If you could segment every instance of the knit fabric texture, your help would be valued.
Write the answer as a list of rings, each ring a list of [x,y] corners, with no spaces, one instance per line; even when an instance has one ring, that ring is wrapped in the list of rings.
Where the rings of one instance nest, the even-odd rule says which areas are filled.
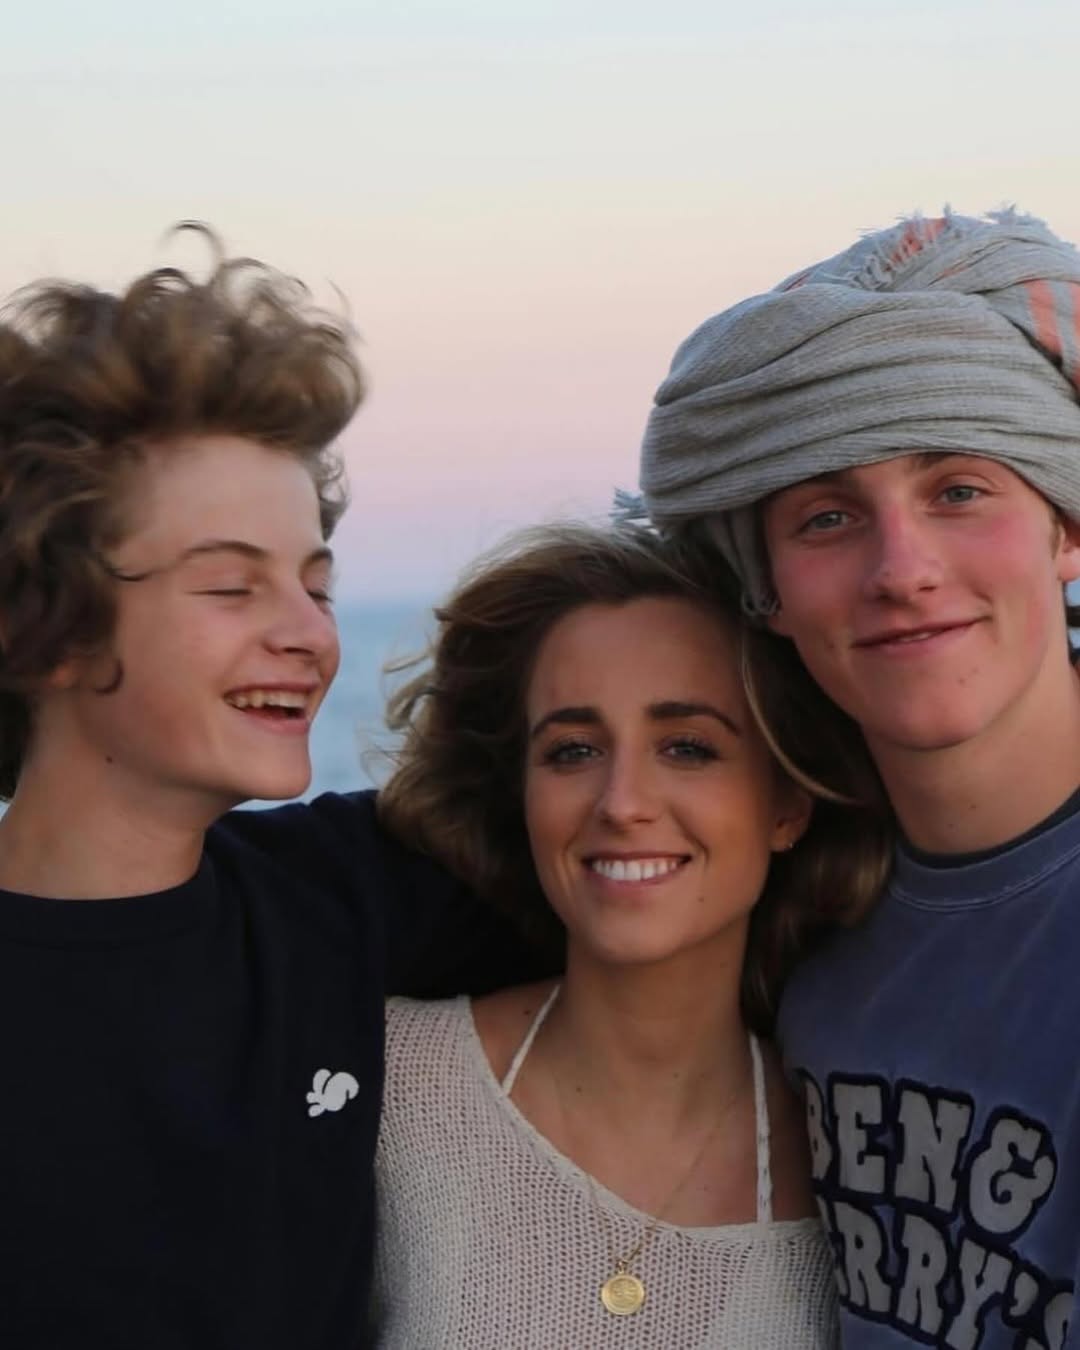
[[[375,1312],[380,1350],[753,1350],[825,1350],[838,1344],[836,1291],[830,1253],[817,1218],[743,1223],[714,1228],[684,1228],[661,1222],[632,1268],[646,1285],[646,1304],[633,1316],[612,1316],[600,1303],[599,1288],[612,1271],[609,1248],[595,1204],[604,1207],[617,1249],[630,1250],[651,1220],[594,1181],[595,1205],[584,1173],[529,1124],[494,1077],[473,1025],[470,1002],[464,998],[435,1004],[392,999],[387,1008],[387,1078],[377,1164],[378,1209]]]
[[[661,529],[705,516],[717,542],[742,579],[750,612],[769,613],[773,605],[754,503],[787,486],[824,473],[922,451],[978,454],[1004,462],[1073,519],[1080,517],[1080,254],[1036,219],[1001,211],[983,220],[949,214],[937,219],[914,218],[866,237],[838,256],[803,270],[764,295],[753,297],[707,320],[677,349],[669,375],[661,385],[646,429],[640,466],[644,508]]]

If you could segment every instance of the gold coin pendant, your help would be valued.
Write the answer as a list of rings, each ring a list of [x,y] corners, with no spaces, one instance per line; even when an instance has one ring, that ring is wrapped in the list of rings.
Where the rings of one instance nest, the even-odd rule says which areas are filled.
[[[639,1278],[627,1272],[617,1272],[602,1285],[600,1292],[601,1299],[606,1309],[614,1315],[629,1315],[638,1312],[645,1302],[645,1287]]]

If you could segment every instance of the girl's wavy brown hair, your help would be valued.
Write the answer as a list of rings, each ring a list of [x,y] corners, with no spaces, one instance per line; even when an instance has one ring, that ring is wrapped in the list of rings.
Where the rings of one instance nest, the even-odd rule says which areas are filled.
[[[563,933],[540,888],[530,850],[524,811],[527,687],[541,642],[560,618],[586,603],[617,605],[649,596],[688,600],[720,619],[739,639],[751,711],[774,718],[765,735],[786,770],[818,798],[807,833],[791,852],[775,856],[763,895],[753,913],[742,985],[742,1009],[748,1025],[765,1034],[771,1031],[781,988],[792,965],[826,929],[859,916],[877,895],[886,874],[892,832],[874,772],[859,736],[790,659],[780,641],[750,627],[742,615],[736,582],[716,556],[629,525],[605,530],[562,524],[522,532],[475,564],[436,615],[438,630],[427,655],[393,668],[412,675],[388,702],[387,723],[402,736],[394,772],[379,797],[383,823],[412,845],[435,856],[556,956]]]
[[[252,259],[223,258],[215,236],[199,226],[214,254],[214,267],[205,281],[168,267],[141,276],[119,295],[65,282],[40,282],[16,294],[0,314],[0,797],[12,796],[30,737],[34,691],[67,657],[101,648],[114,629],[116,583],[103,559],[130,526],[129,484],[150,449],[167,454],[191,435],[224,434],[247,438],[296,456],[310,471],[318,493],[324,535],[330,534],[345,504],[340,459],[331,444],[353,415],[363,394],[362,378],[348,324],[314,307],[303,285]]]

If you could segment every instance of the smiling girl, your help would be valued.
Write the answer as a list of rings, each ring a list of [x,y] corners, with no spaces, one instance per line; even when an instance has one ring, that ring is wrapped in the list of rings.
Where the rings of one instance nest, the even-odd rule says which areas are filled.
[[[406,743],[380,808],[391,827],[429,850],[534,929],[565,939],[563,979],[448,1003],[392,1002],[388,1010],[387,1085],[379,1157],[378,1311],[381,1346],[690,1346],[821,1347],[835,1343],[835,1300],[830,1253],[813,1210],[805,1134],[767,1037],[783,973],[816,930],[865,903],[881,878],[882,832],[874,819],[811,799],[779,766],[754,719],[739,671],[744,655],[759,682],[777,679],[766,635],[746,633],[735,602],[718,593],[715,572],[643,531],[560,527],[531,532],[479,566],[444,607],[431,662],[393,704]],[[823,719],[806,684],[790,689],[791,720],[801,736],[799,763],[813,762],[814,739],[855,788],[860,759],[836,719]]]

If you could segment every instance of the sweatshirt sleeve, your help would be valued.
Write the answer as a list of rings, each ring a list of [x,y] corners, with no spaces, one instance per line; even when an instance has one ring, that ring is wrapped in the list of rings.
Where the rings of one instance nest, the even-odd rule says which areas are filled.
[[[273,854],[285,871],[302,875],[307,883],[334,894],[344,905],[357,908],[367,939],[381,944],[385,993],[433,999],[463,993],[478,994],[552,973],[550,961],[543,959],[508,920],[473,895],[467,887],[432,859],[408,849],[382,829],[376,817],[374,790],[347,794],[327,793],[306,804],[296,803],[265,811],[237,811],[226,817],[226,828],[242,832],[252,844]]]

